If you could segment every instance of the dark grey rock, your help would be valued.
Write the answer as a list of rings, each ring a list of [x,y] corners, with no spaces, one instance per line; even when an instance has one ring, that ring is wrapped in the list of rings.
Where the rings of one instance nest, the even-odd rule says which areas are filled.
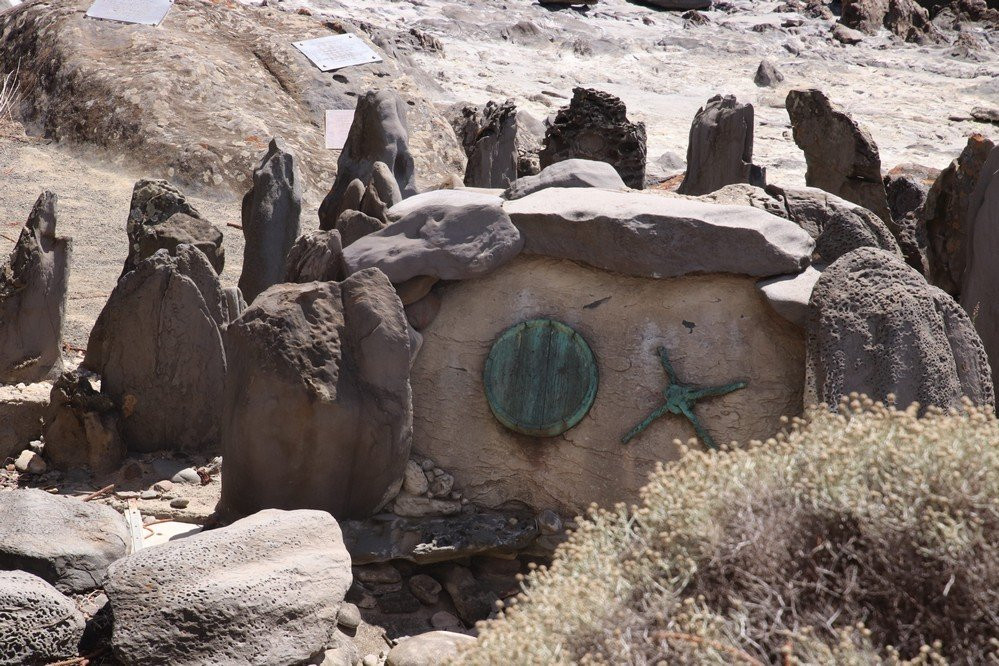
[[[286,272],[283,282],[292,283],[301,283],[315,281],[334,281],[343,279],[345,272],[343,264],[343,249],[340,234],[337,230],[324,231],[318,230],[299,237],[288,254]]]
[[[647,149],[646,142],[646,130],[643,123],[631,123],[627,118],[625,105],[620,99],[609,94],[591,89],[575,88],[569,105],[559,111],[548,127],[539,157],[542,168],[567,159],[579,158],[607,162],[615,168],[628,186],[637,189],[644,188]]]
[[[37,200],[11,254],[9,261],[0,268],[0,384],[33,383],[58,374],[62,368],[61,339],[72,252],[72,239],[56,236],[56,194],[46,191]]]
[[[469,151],[464,180],[465,186],[505,188],[518,178],[518,167],[517,135],[518,131],[517,109],[512,99],[500,104],[489,102],[483,110],[481,125]]]
[[[165,181],[144,179],[137,182],[134,186],[126,228],[129,241],[129,252],[124,265],[122,275],[134,269],[137,263],[164,248],[173,255],[178,245],[184,244],[191,245],[202,251],[217,273],[221,273],[224,266],[223,234],[220,230],[204,218],[179,190]]]
[[[624,190],[628,188],[616,170],[609,163],[582,159],[568,159],[548,166],[536,175],[520,178],[504,192],[503,197],[508,200],[518,199],[543,189],[553,187],[569,188],[578,187],[593,187]]]
[[[105,588],[114,617],[112,644],[115,656],[124,666],[153,665],[186,666],[229,663],[298,664],[322,653],[333,639],[339,609],[351,581],[350,562],[337,522],[326,512],[267,510],[220,528],[140,550],[110,567]]]
[[[711,98],[696,114],[689,135],[686,176],[676,192],[694,196],[710,193],[730,184],[747,183],[761,187],[765,185],[765,171],[752,163],[754,130],[754,110],[752,104],[739,104],[734,96],[717,95]]]
[[[922,406],[960,407],[963,396],[982,405],[994,405],[994,390],[984,346],[967,314],[944,292],[927,284],[924,278],[895,255],[875,248],[861,248],[846,254],[826,269],[816,283],[811,296],[806,334],[806,358],[805,404],[836,404],[841,397],[856,391],[883,402],[892,393],[898,405],[905,407],[916,401]]]
[[[458,615],[466,624],[473,625],[478,621],[487,619],[494,609],[497,599],[497,595],[479,582],[468,568],[454,563],[445,569],[442,578],[443,587],[448,593],[454,605]]]
[[[775,67],[771,61],[764,59],[760,63],[754,76],[754,82],[757,86],[764,87],[775,87],[785,79],[784,75]]]
[[[366,192],[366,185],[358,179],[354,179],[344,188],[344,192],[337,201],[323,202],[327,206],[321,210],[320,229],[333,229],[338,219],[347,211],[359,211],[363,199]],[[329,220],[330,224],[324,224],[322,220]]]
[[[335,228],[342,238],[343,247],[347,247],[363,237],[384,229],[387,224],[379,219],[368,215],[358,210],[346,210],[337,219]]]
[[[225,330],[225,342],[229,365],[222,414],[225,468],[219,512],[228,518],[243,516],[268,507],[323,509],[341,518],[366,517],[387,500],[386,494],[402,476],[410,450],[412,409],[409,381],[410,337],[401,302],[385,275],[374,269],[358,272],[343,281],[274,285]]]
[[[352,126],[338,161],[336,178],[330,191],[323,201],[319,213],[321,229],[332,229],[343,210],[349,210],[340,203],[354,180],[359,180],[363,184],[370,182],[376,163],[381,162],[387,165],[395,180],[403,199],[416,193],[414,162],[408,144],[409,134],[406,116],[406,103],[392,90],[379,90],[366,93],[359,97]]]
[[[243,198],[241,211],[243,232],[246,241],[239,287],[244,298],[251,303],[259,293],[285,279],[287,254],[300,234],[301,188],[294,157],[279,139],[271,139],[268,151],[261,164],[253,173],[253,185]]]
[[[22,571],[0,572],[0,666],[21,666],[56,662],[77,656],[79,643],[83,637],[85,623],[83,617],[72,601],[39,577]]]
[[[20,569],[40,577],[64,592],[85,592],[100,586],[111,563],[125,556],[129,540],[127,527],[121,515],[110,507],[52,494],[37,489],[21,489],[0,494],[0,570]]]

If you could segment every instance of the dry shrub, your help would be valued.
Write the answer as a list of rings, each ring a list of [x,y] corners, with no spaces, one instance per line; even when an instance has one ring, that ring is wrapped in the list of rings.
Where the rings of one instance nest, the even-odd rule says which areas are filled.
[[[495,621],[481,625],[480,639],[459,661],[468,664],[999,664],[999,423],[993,413],[968,406],[963,412],[931,410],[920,419],[915,406],[903,412],[855,396],[836,411],[814,408],[776,439],[721,453],[693,450],[654,473],[639,507],[594,510],[556,555],[551,568],[533,571],[519,600]]]

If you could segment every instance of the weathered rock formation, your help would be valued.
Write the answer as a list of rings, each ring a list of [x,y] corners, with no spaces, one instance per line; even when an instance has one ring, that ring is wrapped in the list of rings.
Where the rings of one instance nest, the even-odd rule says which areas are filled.
[[[883,27],[907,41],[921,44],[941,41],[940,33],[930,20],[928,11],[915,0],[843,0],[841,11],[841,22],[848,27],[859,30],[867,34],[874,34]]]
[[[190,245],[203,252],[217,273],[221,273],[224,266],[223,234],[220,230],[204,218],[187,200],[179,190],[163,180],[140,180],[134,186],[126,228],[130,249],[121,275],[134,269],[136,264],[162,248],[174,255],[179,244]]]
[[[752,104],[740,104],[733,95],[715,95],[696,114],[690,130],[687,157],[687,171],[683,181],[677,190],[678,193],[697,196],[712,192],[730,184],[747,183],[761,187],[765,185],[765,170],[753,164],[754,110]]]
[[[994,404],[994,390],[985,350],[969,317],[948,294],[926,283],[924,278],[895,255],[873,248],[861,248],[843,256],[825,270],[812,291],[807,329],[806,404],[836,404],[841,397],[855,391],[883,401],[892,393],[901,407],[918,401],[922,406],[959,407],[964,396],[979,404]]]
[[[0,572],[0,663],[4,666],[20,666],[51,663],[75,657],[84,632],[84,618],[73,602],[39,577],[22,571]]]
[[[381,230],[357,240],[343,251],[348,274],[374,267],[380,269],[395,285],[419,276],[430,276],[446,280],[468,279],[486,274],[516,256],[524,245],[521,234],[500,206],[492,204],[470,203],[466,204],[428,203]]]
[[[516,127],[514,142],[517,177],[536,175],[540,170],[539,156],[545,131],[545,127],[538,119],[521,109],[515,109]],[[495,111],[502,107],[501,103],[489,102],[485,107],[479,107],[463,102],[453,105],[447,114],[457,137],[470,161],[480,133],[489,120],[495,117],[494,113],[486,114],[490,107]]]
[[[928,269],[928,281],[949,293],[957,297],[963,284],[967,254],[965,224],[969,222],[969,205],[986,160],[995,147],[992,141],[979,134],[973,134],[959,157],[943,170],[928,192],[921,216],[925,226]]]
[[[503,197],[508,200],[519,199],[539,190],[551,187],[569,188],[576,187],[596,187],[615,190],[625,190],[627,187],[616,170],[609,163],[582,159],[568,159],[551,165],[540,171],[537,175],[520,178],[504,192]]]
[[[0,385],[0,459],[15,458],[31,441],[40,439],[42,432],[41,424],[48,410],[51,387],[46,381],[33,384]]]
[[[24,489],[13,492],[0,492],[0,570],[19,569],[38,576],[64,592],[86,592],[102,585],[107,567],[127,554],[128,529],[120,513],[107,506],[56,495],[37,489]]]
[[[108,396],[94,388],[90,376],[83,372],[73,371],[63,375],[53,384],[48,412],[45,419],[44,439],[45,443],[45,458],[54,468],[67,471],[87,467],[97,474],[107,473],[117,468],[126,453],[120,429],[120,407]]]
[[[468,160],[463,182],[466,186],[500,188],[505,188],[518,178],[518,162],[517,139],[518,127],[516,106],[512,100],[508,100],[500,105],[490,101],[483,110],[481,124],[468,152]]]
[[[33,383],[59,372],[62,366],[61,340],[72,247],[71,239],[56,236],[56,195],[45,191],[37,201],[19,237],[8,262],[0,268],[0,383]]]
[[[246,663],[301,664],[324,651],[335,633],[337,613],[351,581],[350,559],[336,521],[326,512],[267,510],[221,528],[144,549],[114,564],[109,571],[105,588],[114,617],[112,644],[116,658],[125,666],[154,665],[185,666]]]
[[[244,298],[250,303],[265,289],[282,281],[286,272],[286,260],[289,251],[299,235],[302,191],[294,156],[286,150],[283,140],[272,139],[265,157],[253,174],[253,185],[243,198],[241,212],[243,233],[246,240],[242,270],[238,285]]]
[[[761,277],[800,271],[809,263],[814,244],[809,234],[792,222],[749,206],[727,206],[652,194],[616,192],[591,188],[547,188],[526,197],[505,203],[504,208],[525,239],[524,252],[580,261],[593,266],[625,275],[662,278],[702,273],[728,272]]]
[[[804,153],[807,165],[806,184],[823,190],[864,207],[878,215],[888,226],[892,224],[882,177],[879,151],[869,132],[854,121],[843,111],[831,103],[824,93],[818,90],[790,90],[786,100],[786,106],[791,119],[794,140]]]
[[[645,127],[643,123],[631,123],[627,118],[625,105],[621,100],[607,93],[585,88],[575,88],[569,106],[560,109],[547,129],[542,150],[539,155],[542,168],[563,160],[577,158],[607,162],[615,168],[628,186],[637,189],[642,189],[644,185],[647,152]]]
[[[127,448],[131,451],[183,450],[196,451],[217,447],[219,440],[219,410],[226,364],[219,328],[227,323],[228,307],[217,276],[202,252],[183,244],[172,257],[163,250],[144,260],[119,280],[91,333],[83,366],[102,376],[101,391],[121,407],[121,429]]]
[[[224,333],[229,366],[221,417],[226,468],[219,511],[226,517],[245,516],[264,508],[314,508],[328,511],[338,518],[367,517],[381,505],[392,485],[401,478],[410,450],[412,412],[409,379],[410,350],[409,331],[400,300],[386,277],[375,269],[354,274],[341,283],[321,282],[276,285],[262,294]]]
[[[355,180],[360,181],[363,186],[371,181],[377,163],[381,162],[388,166],[403,198],[417,193],[414,160],[409,147],[409,135],[406,102],[391,90],[371,90],[358,98],[354,120],[338,162],[336,178],[330,191],[323,201],[319,211],[320,227],[325,230],[332,229],[343,210],[347,210],[342,201]]]
[[[775,67],[771,61],[764,59],[760,63],[754,75],[754,82],[757,86],[764,87],[775,87],[785,79],[784,75]]]
[[[345,272],[343,264],[343,248],[339,231],[334,230],[328,231],[318,230],[299,237],[287,255],[287,266],[283,282],[292,283],[302,283],[314,281],[335,281],[343,279]]]

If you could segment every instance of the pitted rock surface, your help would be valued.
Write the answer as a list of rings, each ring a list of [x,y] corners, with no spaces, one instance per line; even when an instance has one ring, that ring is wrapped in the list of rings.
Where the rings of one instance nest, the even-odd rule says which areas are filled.
[[[343,250],[340,233],[336,230],[326,231],[318,230],[299,237],[288,253],[286,273],[283,282],[292,283],[302,283],[314,281],[333,281],[342,279],[345,275],[342,256]]]
[[[827,268],[815,285],[808,310],[805,404],[836,404],[841,397],[855,391],[883,401],[892,393],[901,407],[918,401],[922,406],[959,407],[964,395],[977,404],[994,404],[994,389],[985,349],[967,314],[944,292],[927,284],[924,278],[897,256],[875,248],[862,248],[845,255]]]
[[[579,158],[607,162],[614,167],[628,186],[637,189],[644,188],[647,151],[646,140],[646,129],[644,123],[633,123],[628,120],[625,105],[620,99],[606,92],[576,87],[568,107],[560,109],[546,131],[544,146],[539,154],[541,169],[566,159]]]
[[[410,336],[401,301],[385,275],[373,268],[353,275],[343,281],[276,285],[263,293],[224,333],[229,368],[222,411],[225,468],[219,512],[228,518],[246,516],[266,507],[326,509],[339,519],[368,516],[387,500],[386,495],[403,474],[411,445]]]
[[[55,495],[37,489],[25,489],[0,493],[0,570],[20,569],[38,576],[65,592],[85,592],[101,585],[108,565],[127,554],[128,530],[122,515],[110,507]]]
[[[701,273],[732,273],[761,277],[801,271],[809,262],[815,244],[808,233],[790,221],[748,206],[720,205],[678,197],[668,197],[650,193],[616,192],[593,188],[548,188],[523,198],[505,203],[504,208],[525,239],[524,252],[578,261],[625,275],[664,278]]]
[[[382,229],[361,238],[344,249],[344,260],[349,274],[368,268],[379,268],[395,285],[419,276],[430,276],[446,280],[469,279],[487,274],[516,256],[524,245],[521,233],[499,205],[473,203],[452,205],[428,203]]]
[[[323,652],[335,634],[338,610],[351,581],[350,557],[344,547],[340,528],[328,513],[317,511],[294,511],[266,510],[222,528],[144,549],[116,563],[109,572],[105,588],[114,616],[112,643],[115,655],[125,666],[154,665],[175,666],[257,664],[297,664]]]
[[[39,577],[22,571],[0,572],[0,666],[22,666],[55,662],[73,657],[78,654],[77,647],[83,635],[85,620],[72,601]]]
[[[567,188],[578,187],[594,187],[624,191],[627,187],[615,168],[606,162],[582,159],[568,159],[553,164],[541,170],[537,175],[520,178],[504,192],[503,197],[509,200],[519,199],[542,189],[553,187]]]
[[[56,195],[45,191],[37,200],[6,264],[0,266],[0,384],[34,383],[60,372],[62,367],[61,341],[72,254],[72,239],[56,236]]]
[[[101,390],[122,407],[121,429],[128,450],[145,452],[163,450],[199,451],[216,447],[219,441],[219,411],[226,364],[219,327],[227,322],[228,308],[216,275],[202,253],[188,246],[180,246],[176,258],[161,250],[120,279],[92,331],[83,365],[102,376]]]

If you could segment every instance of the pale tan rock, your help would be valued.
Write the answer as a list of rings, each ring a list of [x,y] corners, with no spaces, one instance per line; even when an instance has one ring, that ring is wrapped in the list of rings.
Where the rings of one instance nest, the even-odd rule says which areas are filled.
[[[780,416],[800,413],[804,372],[804,333],[778,316],[758,293],[753,279],[727,275],[712,275],[664,280],[624,277],[564,260],[522,255],[487,277],[446,286],[440,315],[424,330],[425,344],[412,370],[414,409],[414,449],[454,475],[456,486],[474,503],[494,507],[513,500],[575,516],[591,502],[635,501],[656,461],[675,459],[679,453],[671,441],[693,437],[693,430],[684,419],[670,415],[661,419],[626,446],[619,439],[662,402],[667,379],[655,353],[660,344],[668,349],[681,380],[700,385],[717,385],[745,379],[749,388],[700,403],[695,411],[718,443],[771,436],[778,429]],[[592,409],[580,424],[557,438],[537,439],[508,432],[491,414],[482,389],[483,363],[495,338],[510,325],[537,316],[550,316],[573,326],[588,342],[597,360],[601,383]]]
[[[458,654],[461,648],[475,642],[474,638],[468,635],[445,631],[435,631],[419,635],[405,640],[390,651],[386,662],[387,666],[437,666],[445,663]]]

